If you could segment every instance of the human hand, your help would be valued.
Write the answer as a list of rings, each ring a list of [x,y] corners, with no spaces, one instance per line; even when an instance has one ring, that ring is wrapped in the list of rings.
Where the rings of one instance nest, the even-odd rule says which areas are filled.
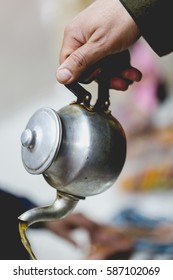
[[[101,83],[99,81],[105,80],[105,78],[109,80],[109,88],[113,89],[122,90],[126,90],[130,84],[131,84],[135,81],[139,81],[141,79],[142,75],[139,70],[138,70],[130,65],[130,54],[128,50],[115,54],[109,55],[100,60],[89,67],[81,74],[78,80],[78,81],[82,83],[86,83],[86,84],[91,82],[94,80],[99,83]]]
[[[72,214],[61,220],[50,222],[46,222],[45,225],[47,229],[48,229],[59,236],[65,239],[74,245],[77,246],[77,244],[73,238],[71,236],[72,231],[76,229],[85,229],[89,235],[89,236],[92,242],[92,237],[97,228],[98,224],[87,218],[87,217],[80,213],[72,213]]]
[[[134,243],[133,239],[126,234],[118,231],[112,227],[104,225],[100,225],[97,230],[97,233],[93,239],[91,244],[91,248],[88,257],[86,258],[90,260],[93,259],[99,260],[114,259],[129,259],[130,256],[133,250],[134,244]]]
[[[96,0],[94,3],[84,10],[70,23],[65,30],[63,42],[60,57],[60,62],[61,64],[57,72],[57,79],[60,83],[67,84],[71,83],[79,78],[80,75],[90,66],[104,57],[110,54],[120,52],[126,49],[139,38],[139,31],[137,26],[122,4],[117,0]],[[130,66],[128,69],[124,69],[120,75],[120,77],[115,77],[115,79],[111,81],[111,88],[123,90],[127,88],[129,84],[126,80],[135,81],[139,81],[141,78],[141,73],[136,69]]]

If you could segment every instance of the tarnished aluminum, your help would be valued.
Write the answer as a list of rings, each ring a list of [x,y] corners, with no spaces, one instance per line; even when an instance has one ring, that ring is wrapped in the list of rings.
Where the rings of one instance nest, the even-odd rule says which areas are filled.
[[[62,138],[62,128],[60,119],[58,115],[55,111],[49,108],[41,108],[33,114],[26,126],[26,127],[21,136],[22,150],[22,160],[25,168],[29,173],[34,174],[42,174],[52,163],[55,157],[58,152],[61,142]]]
[[[63,108],[59,111],[57,113],[60,117],[63,129],[63,135],[61,145],[57,154],[49,168],[43,173],[44,177],[49,184],[58,190],[66,193],[82,197],[95,195],[104,191],[111,187],[120,173],[124,163],[126,154],[126,144],[124,132],[118,121],[109,114],[99,113],[87,110],[83,105],[76,104],[72,104]]]
[[[91,94],[77,83],[66,86],[77,96],[77,101],[64,107],[58,111],[48,108],[43,108],[37,111],[30,119],[21,137],[22,147],[22,161],[27,171],[33,174],[42,174],[47,182],[56,189],[58,194],[63,196],[63,200],[58,199],[56,203],[46,208],[44,207],[29,210],[26,215],[21,215],[20,220],[36,222],[38,218],[42,220],[60,218],[61,214],[65,216],[65,212],[69,213],[74,207],[79,199],[98,194],[105,191],[113,185],[122,170],[126,156],[126,139],[124,131],[118,120],[114,118],[109,110],[110,101],[109,100],[109,83],[111,75],[112,55],[102,65],[104,70],[97,79],[99,86],[98,98],[94,106],[90,106]],[[63,201],[66,196],[68,200],[59,207],[58,202]]]

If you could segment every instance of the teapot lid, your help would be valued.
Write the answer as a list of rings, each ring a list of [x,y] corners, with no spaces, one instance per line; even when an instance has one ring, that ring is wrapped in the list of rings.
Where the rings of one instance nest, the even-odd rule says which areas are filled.
[[[59,116],[53,109],[49,108],[41,108],[33,114],[33,115],[29,120],[27,125],[24,131],[21,136],[22,150],[22,160],[25,168],[29,173],[34,174],[40,174],[44,172],[50,166],[53,161],[59,150],[62,138],[62,128],[61,121]]]

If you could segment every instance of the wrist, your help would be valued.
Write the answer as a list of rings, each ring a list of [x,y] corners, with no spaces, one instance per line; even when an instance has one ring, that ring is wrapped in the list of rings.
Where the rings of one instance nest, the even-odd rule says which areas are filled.
[[[129,12],[125,5],[124,6],[124,1],[119,0],[115,0],[117,5],[118,8],[119,6],[121,21],[122,21],[122,25],[124,29],[124,35],[126,36],[126,40],[125,42],[126,46],[124,46],[124,49],[128,48],[139,39],[140,35],[141,36],[139,27],[138,26],[132,16]]]

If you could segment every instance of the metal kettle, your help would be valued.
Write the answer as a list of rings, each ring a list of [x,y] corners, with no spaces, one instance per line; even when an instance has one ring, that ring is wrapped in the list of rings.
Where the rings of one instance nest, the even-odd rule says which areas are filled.
[[[98,98],[94,106],[90,104],[91,94],[87,91],[78,83],[75,83],[65,86],[77,96],[76,101],[62,108],[58,112],[50,108],[42,108],[35,112],[28,122],[24,131],[21,136],[22,150],[22,159],[25,169],[32,174],[42,174],[49,185],[57,190],[57,196],[55,202],[50,206],[34,208],[22,214],[19,218],[19,220],[27,222],[28,225],[39,221],[54,220],[62,218],[71,212],[74,208],[79,200],[105,191],[113,185],[122,170],[126,156],[126,139],[124,131],[118,120],[113,117],[109,109],[109,83],[111,76],[115,75],[115,71],[111,68],[117,63],[117,55],[111,55],[100,61],[98,65],[102,68],[102,72],[97,76],[98,86]],[[122,69],[124,67],[121,62]]]

